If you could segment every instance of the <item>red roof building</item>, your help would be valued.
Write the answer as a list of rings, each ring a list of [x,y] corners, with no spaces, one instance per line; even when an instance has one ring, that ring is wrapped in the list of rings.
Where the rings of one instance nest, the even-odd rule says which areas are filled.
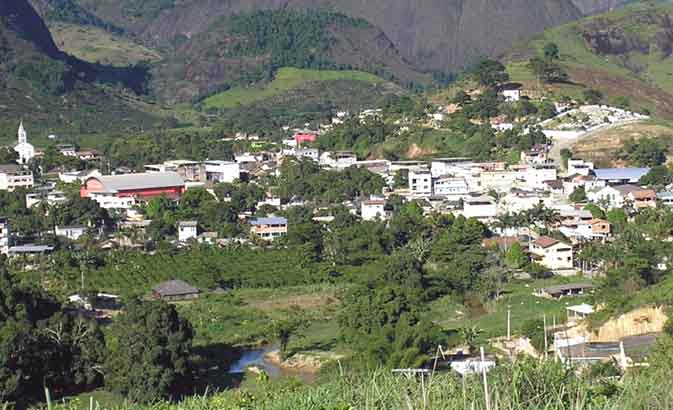
[[[297,133],[294,135],[295,143],[299,146],[305,143],[312,143],[316,141],[317,140],[317,136],[316,134],[306,133]]]
[[[173,198],[178,198],[185,190],[185,182],[177,173],[171,172],[163,173],[144,173],[103,176],[93,176],[85,180],[81,187],[80,192],[81,197],[89,197],[99,194],[105,194],[119,198],[126,197],[131,197],[145,199],[164,195]]]

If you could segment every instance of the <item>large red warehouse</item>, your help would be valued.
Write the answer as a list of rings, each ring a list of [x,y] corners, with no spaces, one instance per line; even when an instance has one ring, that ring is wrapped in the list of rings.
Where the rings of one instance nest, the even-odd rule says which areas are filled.
[[[163,195],[175,198],[179,197],[185,190],[185,182],[177,173],[171,172],[163,173],[144,173],[103,176],[93,176],[87,179],[83,184],[80,190],[81,197],[89,197],[96,194],[108,194],[119,198],[123,197],[150,198]]]

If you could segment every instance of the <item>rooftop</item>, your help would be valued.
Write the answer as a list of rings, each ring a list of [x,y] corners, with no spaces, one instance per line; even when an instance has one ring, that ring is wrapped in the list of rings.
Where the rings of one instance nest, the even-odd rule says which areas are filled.
[[[189,294],[200,293],[199,289],[190,285],[182,280],[172,280],[165,282],[161,283],[153,288],[153,291],[161,296],[174,296],[185,295]]]
[[[259,218],[251,221],[250,224],[255,226],[260,225],[287,225],[287,219],[282,217],[267,217],[265,218]]]
[[[97,179],[103,186],[106,192],[115,192],[127,190],[147,189],[154,188],[167,187],[184,186],[185,182],[177,173],[171,172],[163,173],[141,173],[117,175],[98,176],[94,176],[89,179]]]
[[[594,169],[593,171],[597,178],[601,180],[626,180],[639,179],[645,175],[650,171],[650,168],[604,168],[600,169]]]
[[[546,248],[550,247],[559,243],[561,243],[562,242],[558,240],[548,236],[540,236],[540,237],[536,239],[533,243],[534,244],[543,247],[541,248]]]

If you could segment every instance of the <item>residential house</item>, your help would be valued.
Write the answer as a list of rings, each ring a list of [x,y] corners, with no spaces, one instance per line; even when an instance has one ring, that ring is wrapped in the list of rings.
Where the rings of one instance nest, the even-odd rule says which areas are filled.
[[[250,230],[253,235],[265,240],[273,240],[279,237],[287,235],[288,229],[288,222],[286,218],[280,217],[268,217],[266,218],[260,218],[250,221]]]
[[[433,191],[435,195],[446,197],[452,199],[458,199],[464,197],[469,194],[469,187],[465,177],[460,177],[442,176],[433,180]]]
[[[18,188],[29,188],[33,186],[34,182],[32,171],[15,164],[11,164],[7,165],[0,165],[0,190],[12,192]]]
[[[145,165],[145,169],[147,173],[176,173],[186,182],[205,182],[207,179],[205,164],[201,162],[188,160],[173,160],[169,161],[166,161],[162,164],[155,164]]]
[[[53,246],[46,245],[42,245],[24,244],[26,245],[10,246],[7,254],[11,257],[20,256],[37,256],[53,252],[54,248]]]
[[[482,220],[489,220],[495,218],[497,214],[497,206],[495,201],[492,197],[483,195],[485,196],[468,197],[463,200],[463,209],[462,214],[467,218],[474,218]]]
[[[198,288],[192,286],[181,280],[172,280],[161,283],[152,289],[152,294],[154,298],[169,301],[193,300],[199,297],[201,292]]]
[[[69,226],[55,226],[54,230],[55,236],[65,237],[71,240],[77,240],[86,233],[87,227],[83,225],[73,225]]]
[[[603,239],[610,237],[612,229],[611,224],[607,221],[600,219],[593,219],[587,220],[576,219],[563,221],[558,230],[567,237],[577,241]]]
[[[640,209],[650,207],[656,207],[656,202],[657,196],[655,191],[650,189],[645,189],[635,185],[628,184],[624,185],[613,185],[607,186],[597,191],[591,191],[587,193],[588,200],[598,204],[604,204],[608,209],[621,208],[630,203],[636,209]]]
[[[178,242],[186,242],[192,239],[196,239],[198,235],[198,221],[180,221],[178,224]]]
[[[564,297],[582,295],[591,291],[595,287],[589,283],[568,283],[570,284],[557,285],[535,289],[534,293],[536,296],[554,299],[559,299]]]
[[[553,271],[566,270],[573,269],[573,251],[572,246],[550,237],[546,236],[541,236],[529,244],[529,251],[533,259],[543,266]]]
[[[293,137],[296,145],[296,147],[302,147],[300,146],[308,144],[312,143],[315,143],[317,139],[317,134],[315,133],[301,132],[296,132]]]
[[[204,162],[206,176],[206,180],[216,183],[231,183],[236,180],[240,179],[241,171],[239,163],[232,161],[224,161],[210,160]]]
[[[590,175],[594,167],[594,162],[585,161],[581,159],[569,159],[567,166],[567,174],[570,175],[574,175],[574,174],[586,176]]]
[[[77,171],[63,172],[59,173],[59,180],[65,183],[81,183],[90,177],[97,176],[103,176],[98,170],[83,170],[81,171]]]
[[[345,151],[339,151],[335,152],[326,152],[321,155],[319,162],[321,166],[339,169],[344,169],[356,165],[357,161],[357,157],[353,152]]]
[[[387,215],[385,208],[386,202],[384,199],[372,199],[370,200],[362,201],[361,206],[361,215],[362,219],[366,221],[380,219],[385,219]]]
[[[468,158],[456,157],[458,158],[436,158],[431,161],[430,168],[433,177],[437,178],[445,176],[466,176],[471,173],[471,168],[473,165],[473,161]]]
[[[493,170],[491,171],[482,171],[479,176],[478,185],[483,192],[493,190],[500,192],[507,192],[515,186],[520,173],[515,170]]]
[[[539,205],[544,204],[548,201],[549,196],[539,191],[527,191],[519,189],[512,189],[498,201],[498,208],[504,213],[508,213],[515,214],[532,209]]]
[[[408,180],[409,184],[409,188],[413,196],[427,196],[432,195],[433,191],[432,175],[429,170],[421,169],[415,169],[409,171]]]
[[[664,205],[668,207],[673,207],[673,192],[671,191],[663,191],[665,192],[661,192],[657,193],[657,200],[661,202]]]
[[[531,164],[519,172],[519,179],[522,180],[525,186],[531,189],[545,189],[545,184],[549,181],[553,181],[557,180],[557,168],[555,164]]]

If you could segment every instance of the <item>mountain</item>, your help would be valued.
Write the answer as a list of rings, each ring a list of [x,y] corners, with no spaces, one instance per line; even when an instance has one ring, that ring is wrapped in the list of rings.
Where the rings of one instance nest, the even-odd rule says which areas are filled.
[[[552,42],[559,46],[562,64],[570,75],[570,82],[548,85],[546,90],[579,98],[586,89],[593,88],[603,93],[605,101],[615,103],[627,99],[631,108],[648,111],[661,118],[673,119],[673,21],[673,6],[669,4],[657,4],[653,2],[639,2],[620,10],[591,17],[550,29],[528,42],[509,51],[504,57],[508,61],[514,80],[525,83],[526,87],[537,88],[538,83],[526,66],[529,58],[536,54],[540,55],[545,44]]]
[[[582,16],[581,8],[592,11],[602,4],[613,4],[613,0],[406,0],[184,0],[76,0],[79,4],[99,17],[121,27],[154,45],[167,46],[182,37],[192,37],[209,30],[212,24],[223,16],[269,9],[292,9],[330,10],[355,18],[365,20],[382,31],[398,50],[403,58],[422,70],[445,71],[460,69],[482,55],[495,54],[504,50],[516,41],[526,38],[548,27],[574,20]]]
[[[127,87],[141,93],[146,85],[146,69],[139,67],[124,69],[101,66],[79,60],[60,51],[54,42],[49,31],[41,18],[26,0],[0,1],[0,116],[4,132],[11,135],[18,119],[23,117],[28,125],[40,130],[70,130],[85,127],[98,128],[97,122],[108,116],[118,115],[126,121],[117,121],[119,125],[137,120],[149,120],[148,116],[134,109],[108,91],[114,89],[118,91]]]

